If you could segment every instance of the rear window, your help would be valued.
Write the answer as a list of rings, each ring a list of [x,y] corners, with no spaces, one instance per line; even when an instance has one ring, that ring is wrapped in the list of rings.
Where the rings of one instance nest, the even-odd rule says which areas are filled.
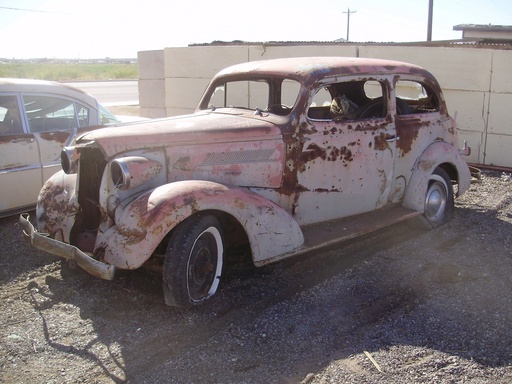
[[[405,102],[409,108],[409,113],[399,113],[399,115],[425,113],[439,112],[439,100],[436,94],[429,86],[415,81],[404,80],[400,80],[396,82],[395,90],[397,101],[397,107],[400,111],[400,102]]]

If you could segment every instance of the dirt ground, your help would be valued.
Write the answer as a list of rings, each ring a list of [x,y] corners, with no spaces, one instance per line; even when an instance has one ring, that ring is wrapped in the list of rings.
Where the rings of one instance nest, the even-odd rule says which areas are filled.
[[[257,269],[246,266],[233,266],[228,269],[218,295],[207,304],[190,310],[181,310],[164,305],[160,275],[144,270],[118,272],[114,281],[102,281],[78,269],[70,269],[55,258],[33,249],[23,240],[16,216],[0,220],[0,285],[0,383],[399,383],[512,383],[512,182],[509,174],[484,173],[481,182],[472,184],[470,191],[456,202],[455,220],[440,228],[425,232],[400,224],[323,252]]]

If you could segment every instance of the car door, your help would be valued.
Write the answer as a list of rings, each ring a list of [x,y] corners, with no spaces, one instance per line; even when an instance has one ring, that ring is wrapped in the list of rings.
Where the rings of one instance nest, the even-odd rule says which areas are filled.
[[[22,97],[24,109],[28,124],[29,131],[34,134],[35,140],[38,142],[43,182],[61,169],[60,156],[63,147],[69,145],[76,135],[80,127],[85,127],[89,126],[89,109],[72,99],[60,96],[40,94],[24,94]]]
[[[299,192],[296,198],[295,212],[300,223],[306,224],[359,214],[380,208],[387,204],[393,180],[396,134],[394,125],[390,115],[388,97],[389,82],[383,79],[365,80],[352,79],[347,82],[320,85],[314,92],[307,115],[307,128],[301,128],[302,153],[300,154],[297,178]]]
[[[1,147],[0,162],[0,216],[6,216],[12,210],[32,205],[35,203],[37,195],[42,186],[42,174],[39,153],[39,145],[34,134],[28,131],[21,113],[20,96],[14,93],[1,93],[0,98],[0,143]]]

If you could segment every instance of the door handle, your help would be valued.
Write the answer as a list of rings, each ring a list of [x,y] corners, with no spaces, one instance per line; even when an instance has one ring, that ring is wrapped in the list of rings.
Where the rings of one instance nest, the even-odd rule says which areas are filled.
[[[11,143],[19,143],[24,142],[31,143],[35,141],[36,140],[32,137],[30,138],[19,138],[13,139],[12,138]]]

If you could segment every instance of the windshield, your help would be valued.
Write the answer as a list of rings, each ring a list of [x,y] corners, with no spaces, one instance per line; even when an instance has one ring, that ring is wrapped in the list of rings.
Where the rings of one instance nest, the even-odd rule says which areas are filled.
[[[300,89],[300,85],[297,81],[288,79],[274,79],[239,80],[226,82],[216,87],[210,96],[207,108],[214,110],[221,108],[239,108],[257,111],[264,111],[281,115],[287,115],[293,107],[297,99]]]

